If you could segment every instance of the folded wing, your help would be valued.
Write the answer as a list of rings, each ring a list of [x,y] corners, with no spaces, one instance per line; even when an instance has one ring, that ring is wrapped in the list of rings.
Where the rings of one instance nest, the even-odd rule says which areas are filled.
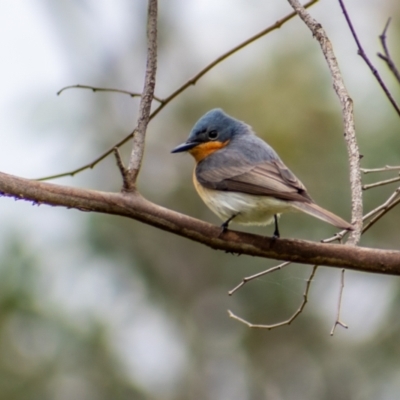
[[[305,187],[285,165],[279,160],[272,160],[254,165],[246,164],[236,166],[204,168],[200,163],[196,171],[196,176],[199,182],[204,186],[210,189],[240,192],[254,195],[269,196],[279,199],[293,201],[308,202],[312,202],[311,198],[308,194]]]

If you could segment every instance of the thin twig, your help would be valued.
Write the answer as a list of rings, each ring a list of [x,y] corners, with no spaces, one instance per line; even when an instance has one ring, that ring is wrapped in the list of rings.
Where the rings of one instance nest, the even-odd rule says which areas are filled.
[[[147,40],[147,58],[143,92],[140,100],[139,111],[136,133],[133,137],[132,150],[127,171],[128,176],[124,188],[125,191],[131,191],[135,188],[136,180],[140,170],[144,153],[145,143],[145,137],[148,124],[150,120],[150,115],[156,81],[157,59],[157,27],[158,5],[157,0],[148,0]]]
[[[126,91],[126,90],[111,88],[96,87],[88,85],[82,85],[78,84],[76,85],[72,85],[66,86],[61,89],[57,92],[57,95],[59,95],[63,92],[69,89],[88,89],[93,91],[94,92],[112,92],[129,95],[131,97],[141,97],[141,93]],[[163,100],[153,95],[153,99],[159,102],[159,103],[163,103]]]
[[[124,165],[118,149],[119,148],[114,148],[114,154],[116,159],[117,165],[120,171],[122,178],[123,182],[123,186],[124,188],[128,186],[128,172],[125,166]]]
[[[258,278],[262,276],[264,276],[277,270],[280,270],[285,267],[291,264],[291,262],[286,262],[282,263],[277,266],[270,268],[267,270],[258,273],[251,276],[245,277],[242,280],[242,282],[228,292],[229,296],[231,296],[248,282]]]
[[[341,274],[341,283],[339,296],[338,303],[337,313],[335,322],[330,333],[332,337],[338,324],[342,327],[347,329],[348,327],[345,323],[340,320],[341,309],[343,293],[345,283],[344,279],[345,273],[345,269],[342,269]]]
[[[373,173],[391,171],[396,170],[400,170],[400,166],[392,166],[386,165],[385,167],[372,169],[366,169],[362,168],[360,169],[362,173],[366,174]]]
[[[166,98],[163,101],[151,114],[149,119],[151,120],[167,105],[179,95],[195,83],[213,68],[220,63],[243,48],[275,30],[279,29],[283,24],[294,18],[297,14],[293,12],[279,20],[274,24],[248,39],[222,55],[209,64],[188,81],[185,83]],[[91,162],[71,171],[44,177],[35,180],[42,181],[49,180],[69,176],[73,176],[87,169],[91,169],[112,153],[115,147],[119,148],[126,143],[132,138],[135,130],[133,132],[115,144],[111,148],[100,155]],[[318,2],[320,0],[311,0],[303,6],[307,8]]]
[[[367,65],[373,74],[389,100],[399,116],[400,116],[400,109],[389,90],[386,86],[379,74],[379,73],[367,56],[359,40],[352,23],[348,14],[345,6],[343,0],[338,0],[341,7],[346,20],[358,48],[358,55],[360,55]]]
[[[384,203],[372,210],[363,216],[363,222],[372,217],[374,218],[367,223],[367,224],[363,226],[363,230],[362,233],[365,233],[366,231],[389,211],[400,202],[400,198],[396,199],[400,193],[400,187],[396,189]],[[330,238],[322,240],[321,243],[329,243],[342,238],[344,234],[348,232],[347,230],[343,230]]]
[[[362,189],[365,190],[367,190],[373,188],[382,186],[396,182],[400,181],[400,176],[394,178],[381,181],[370,184],[363,185]]]
[[[392,59],[390,54],[388,48],[386,41],[387,37],[386,35],[389,25],[391,21],[391,18],[389,18],[382,33],[379,37],[382,47],[384,51],[384,54],[380,53],[378,53],[378,57],[385,61],[388,67],[393,74],[396,79],[397,79],[398,83],[400,83],[400,73]]]
[[[316,264],[313,268],[311,273],[307,281],[305,291],[303,295],[303,300],[299,307],[296,311],[291,317],[284,321],[274,324],[270,325],[260,324],[253,324],[235,315],[232,311],[228,310],[228,315],[232,318],[246,325],[251,328],[255,328],[266,329],[270,330],[276,328],[286,325],[290,325],[302,312],[305,306],[308,301],[308,294],[310,289],[311,283],[315,275],[316,271],[318,267]]]
[[[376,214],[364,227],[363,232],[365,232],[369,229],[380,219],[388,212],[398,204],[400,203],[400,197],[398,198],[397,198],[400,192],[400,188],[398,188],[393,194],[389,200],[383,205],[377,208],[381,208],[377,211],[376,210]]]

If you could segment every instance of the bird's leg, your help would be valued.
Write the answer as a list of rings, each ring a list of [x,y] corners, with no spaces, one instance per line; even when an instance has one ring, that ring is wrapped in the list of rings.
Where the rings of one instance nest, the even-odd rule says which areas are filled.
[[[278,218],[276,214],[274,214],[274,218],[275,228],[273,235],[273,239],[277,239],[281,237],[280,236],[278,225]]]
[[[239,213],[235,213],[237,214],[234,214],[227,220],[221,225],[222,230],[221,231],[220,235],[226,232],[228,228],[229,224],[235,217],[239,215]]]

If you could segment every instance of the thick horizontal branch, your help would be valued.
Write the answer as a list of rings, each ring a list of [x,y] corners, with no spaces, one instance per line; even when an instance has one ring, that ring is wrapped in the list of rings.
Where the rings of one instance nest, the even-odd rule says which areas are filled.
[[[30,180],[0,173],[0,195],[12,197],[37,203],[76,209],[83,211],[95,212],[118,215],[131,218],[206,245],[214,249],[254,256],[314,265],[322,265],[383,274],[400,275],[400,251],[381,250],[358,247],[319,243],[290,239],[275,239],[247,233],[230,230],[220,237],[221,228],[154,204],[144,198],[136,191],[129,193],[111,193],[75,188]]]

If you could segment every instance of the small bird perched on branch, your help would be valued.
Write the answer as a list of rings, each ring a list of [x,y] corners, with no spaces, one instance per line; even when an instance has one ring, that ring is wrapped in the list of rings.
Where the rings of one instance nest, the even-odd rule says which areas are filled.
[[[289,211],[300,211],[304,212],[342,229],[353,230],[352,226],[341,218],[317,205],[308,194],[305,187],[285,165],[274,150],[264,141],[255,135],[250,126],[229,116],[220,109],[214,109],[205,114],[194,126],[186,142],[173,149],[172,153],[188,151],[195,159],[196,165],[193,176],[194,185],[199,195],[210,209],[225,222],[222,224],[223,232],[227,229],[230,222],[247,225],[266,225],[275,222],[274,237],[279,238],[278,217],[281,213]]]

